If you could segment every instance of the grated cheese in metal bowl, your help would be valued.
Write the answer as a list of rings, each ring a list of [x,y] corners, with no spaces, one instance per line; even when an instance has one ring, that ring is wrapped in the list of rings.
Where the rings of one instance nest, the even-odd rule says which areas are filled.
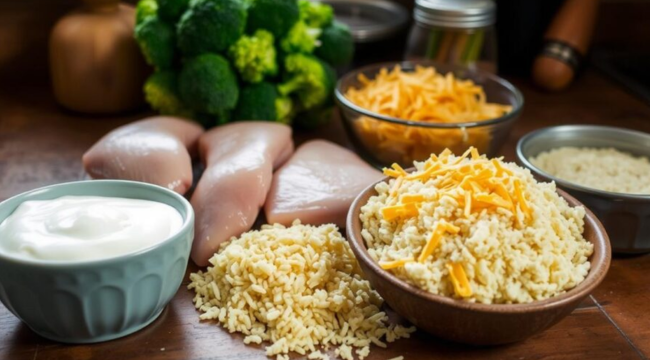
[[[529,160],[538,168],[560,179],[590,188],[611,192],[635,194],[650,194],[650,161],[645,157],[636,157],[628,153],[612,148],[592,148],[560,147],[540,154]]]
[[[583,237],[585,211],[583,207],[570,207],[566,201],[556,193],[555,183],[538,183],[528,171],[513,164],[481,156],[475,148],[471,148],[461,156],[455,156],[448,150],[423,162],[415,162],[416,172],[408,174],[396,164],[383,172],[392,178],[389,183],[383,182],[376,186],[377,193],[361,208],[362,234],[371,256],[383,268],[409,283],[435,294],[483,303],[525,303],[549,298],[570,290],[584,280],[590,269],[588,258],[593,253],[593,245]]]
[[[360,360],[368,356],[371,344],[381,347],[400,338],[407,338],[416,329],[388,323],[388,316],[380,310],[383,300],[370,286],[369,282],[362,278],[360,268],[348,244],[335,225],[309,226],[296,221],[293,226],[265,225],[261,230],[248,232],[221,245],[220,249],[210,260],[211,266],[206,271],[190,274],[191,283],[188,287],[196,292],[194,302],[202,320],[216,320],[231,332],[240,332],[246,335],[245,344],[267,342],[266,355],[288,360],[287,353],[294,351],[311,359],[329,359],[328,355],[319,350],[336,347],[335,354],[342,359],[354,359],[354,352]]]

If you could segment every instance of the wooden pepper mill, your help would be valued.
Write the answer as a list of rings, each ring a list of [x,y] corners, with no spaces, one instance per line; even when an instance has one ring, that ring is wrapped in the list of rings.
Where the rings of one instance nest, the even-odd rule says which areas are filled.
[[[596,20],[598,5],[598,0],[566,0],[553,20],[544,37],[545,43],[542,51],[534,61],[532,73],[534,82],[539,86],[550,91],[562,90],[571,83],[582,61],[588,50]]]
[[[143,104],[142,86],[149,72],[133,36],[135,21],[135,10],[131,5],[120,4],[118,0],[84,0],[84,6],[66,15],[57,22],[51,33],[49,47],[50,67],[54,94],[58,102],[66,108],[76,111],[95,114],[117,113],[134,109]]]

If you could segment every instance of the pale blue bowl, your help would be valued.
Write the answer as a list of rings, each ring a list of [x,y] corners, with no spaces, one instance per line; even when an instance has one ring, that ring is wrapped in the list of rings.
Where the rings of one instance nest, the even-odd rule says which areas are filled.
[[[58,184],[34,190],[18,195],[0,203],[0,223],[22,203],[29,200],[48,200],[68,195],[120,197],[150,200],[168,204],[180,212],[184,221],[180,231],[168,239],[153,246],[134,253],[109,259],[68,264],[57,262],[19,259],[0,254],[0,301],[15,315],[37,334],[52,340],[68,343],[91,343],[111,340],[131,334],[145,327],[155,320],[175,295],[185,275],[194,233],[194,213],[188,201],[179,194],[159,186],[138,182],[114,180],[96,180]]]

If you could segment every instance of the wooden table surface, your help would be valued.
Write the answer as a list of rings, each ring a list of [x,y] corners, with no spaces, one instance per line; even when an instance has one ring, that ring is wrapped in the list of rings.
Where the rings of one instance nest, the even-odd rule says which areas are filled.
[[[385,349],[372,348],[370,359],[388,359],[402,354],[407,359],[469,358],[485,359],[647,359],[650,355],[650,255],[640,256],[615,257],[608,275],[603,284],[568,317],[547,331],[523,342],[505,346],[477,348],[444,342],[419,331],[410,339],[400,340]],[[56,106],[47,87],[41,85],[15,84],[0,89],[0,200],[40,186],[79,179],[85,176],[81,166],[81,154],[101,136],[115,127],[145,115],[141,113],[126,116],[95,118],[67,112]],[[101,344],[72,346],[52,342],[36,335],[0,304],[0,359],[15,360],[77,359],[265,359],[263,347],[243,345],[241,336],[231,335],[214,323],[200,321],[191,301],[193,294],[186,289],[186,280],[170,305],[151,326],[129,337]],[[613,125],[650,132],[650,108],[595,72],[588,70],[569,91],[559,94],[546,94],[538,92],[525,81],[514,80],[526,97],[525,111],[502,150],[507,159],[514,160],[514,148],[518,139],[531,130],[547,126],[572,123]],[[347,140],[337,119],[331,126],[318,132],[297,134],[297,141],[321,136],[346,145]],[[193,265],[189,265],[188,272],[198,269]]]

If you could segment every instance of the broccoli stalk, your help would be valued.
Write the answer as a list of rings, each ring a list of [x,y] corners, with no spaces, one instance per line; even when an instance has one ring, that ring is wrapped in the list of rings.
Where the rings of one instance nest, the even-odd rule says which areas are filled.
[[[153,66],[157,69],[162,70],[171,68],[174,62],[175,45],[175,34],[173,26],[163,21],[154,15],[149,15],[140,23],[135,28],[135,38],[138,43],[147,63]]]
[[[319,39],[321,44],[315,51],[315,55],[329,64],[336,67],[348,65],[352,61],[354,54],[354,42],[349,28],[345,25],[336,21],[335,20],[332,24],[324,29]]]
[[[233,115],[233,120],[263,120],[280,122],[286,124],[290,123],[294,113],[293,105],[290,98],[281,96],[273,85],[267,82],[260,82],[262,83],[252,84],[242,89],[239,101]]]
[[[312,28],[303,22],[301,20],[295,24],[281,41],[281,47],[284,52],[289,53],[302,53],[309,54],[313,52],[316,47],[320,45],[318,39],[321,34],[321,30],[317,28]]]
[[[247,82],[256,83],[261,82],[265,76],[272,76],[276,75],[278,71],[278,67],[276,59],[276,51],[274,45],[274,38],[272,34],[265,30],[258,30],[251,36],[244,35],[234,44],[230,47],[229,54],[233,64],[240,74],[242,79]]]
[[[297,0],[254,0],[250,2],[248,13],[247,31],[251,33],[259,29],[263,29],[271,32],[278,39],[283,37],[299,19],[299,9]]]
[[[313,56],[302,54],[291,54],[286,57],[285,62],[285,67],[288,77],[287,81],[277,86],[279,93],[283,96],[293,95],[297,97],[299,103],[304,110],[312,109],[324,104],[331,98],[336,77],[334,72],[330,66]]]
[[[245,4],[240,0],[193,0],[189,8],[181,17],[177,25],[178,46],[185,55],[198,55],[211,52],[216,53],[225,51],[240,38],[244,31],[247,16]]]
[[[303,0],[299,0],[299,11],[300,19],[310,27],[315,28],[323,28],[330,25],[334,19],[334,15],[332,7],[317,1]]]
[[[237,103],[239,94],[239,90],[236,76],[229,63],[226,59],[219,55],[213,54],[204,54],[186,61],[179,75],[179,92],[184,103],[190,107],[193,111],[215,115],[222,115],[227,110],[233,109]]]
[[[178,94],[177,73],[170,71],[161,71],[153,74],[148,78],[144,85],[145,98],[152,108],[160,112],[161,114],[179,116],[188,118],[192,118],[192,112],[185,107]]]

